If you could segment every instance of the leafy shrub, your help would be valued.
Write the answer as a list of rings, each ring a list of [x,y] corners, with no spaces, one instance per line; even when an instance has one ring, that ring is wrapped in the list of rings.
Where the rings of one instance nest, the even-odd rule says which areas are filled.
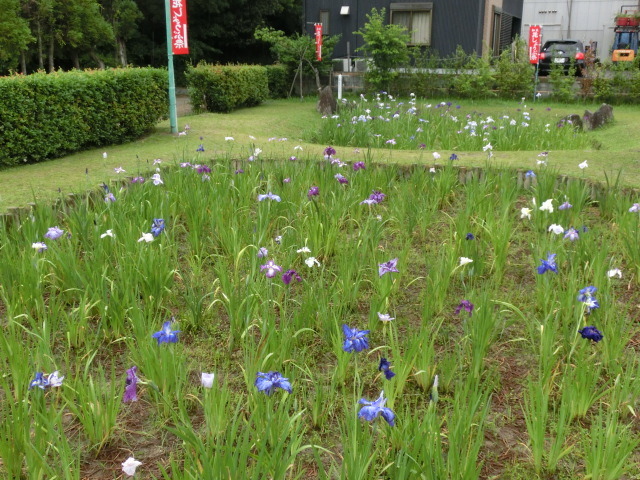
[[[500,55],[497,62],[495,75],[498,92],[501,98],[516,99],[525,96],[532,91],[532,80],[534,73],[534,67],[529,62],[527,49],[524,40],[518,37],[514,42],[511,49],[504,50]]]
[[[552,99],[561,102],[569,103],[575,101],[576,97],[575,84],[575,65],[572,65],[566,73],[564,66],[565,65],[553,64],[550,70],[549,81],[552,87]]]
[[[459,69],[453,79],[452,85],[454,93],[461,98],[488,98],[494,95],[492,90],[495,81],[493,72],[489,60],[487,56],[483,56],[477,57],[474,51],[467,59],[467,62]]]
[[[241,65],[212,65],[202,62],[195,67],[188,67],[186,74],[187,84],[192,105],[198,111],[221,112],[226,113],[238,108],[254,106],[259,104],[269,97],[269,91],[267,70],[264,66]]]
[[[275,65],[271,65],[265,66],[268,80],[269,98],[284,98],[288,97],[290,81],[289,69],[284,65],[277,64]]]
[[[60,72],[49,74],[41,73],[25,76],[0,77],[0,165],[8,166],[24,162],[35,162],[91,147],[119,143],[135,139],[148,132],[167,112],[167,72],[160,69],[131,69],[127,68],[102,71],[82,71]]]

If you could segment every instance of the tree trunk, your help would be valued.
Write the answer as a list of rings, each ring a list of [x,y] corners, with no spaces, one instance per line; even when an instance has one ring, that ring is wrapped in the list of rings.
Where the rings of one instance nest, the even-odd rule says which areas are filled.
[[[126,42],[121,38],[116,38],[117,52],[117,60],[122,67],[126,67],[128,63],[126,47]]]
[[[54,59],[55,43],[55,39],[52,32],[52,34],[49,41],[48,56],[48,72],[52,74],[55,70]]]
[[[26,51],[22,50],[20,54],[21,73],[24,75],[28,74],[27,73],[26,58]]]
[[[44,70],[44,62],[43,47],[43,43],[41,27],[40,21],[38,19],[37,24],[36,32],[37,30],[37,40],[38,62],[38,70]]]
[[[106,67],[104,61],[96,54],[95,47],[91,49],[90,54],[90,55],[94,61],[98,64],[98,68],[101,70],[105,70]]]
[[[321,83],[320,84],[319,70],[315,67],[311,61],[307,60],[306,60],[309,65],[313,71],[315,75],[315,79],[318,92],[323,89],[322,88]]]
[[[75,50],[73,50],[71,55],[74,69],[80,70],[81,69],[80,65],[78,52]]]

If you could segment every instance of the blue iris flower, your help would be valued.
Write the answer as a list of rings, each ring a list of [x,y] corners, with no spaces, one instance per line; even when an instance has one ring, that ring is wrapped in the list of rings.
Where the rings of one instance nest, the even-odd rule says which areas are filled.
[[[549,253],[546,260],[541,259],[541,265],[537,267],[538,274],[543,274],[548,271],[551,271],[558,274],[557,266],[555,260],[556,254]]]
[[[48,380],[45,378],[43,373],[41,372],[37,372],[36,371],[34,380],[31,381],[29,386],[29,390],[35,387],[37,387],[44,390],[49,384]]]
[[[379,398],[373,402],[368,401],[363,398],[357,403],[365,405],[358,413],[358,417],[370,421],[381,415],[387,422],[390,426],[394,426],[395,413],[389,408],[384,406],[386,402],[384,396],[384,392],[381,392]]]
[[[597,290],[597,288],[593,286],[589,286],[580,290],[577,298],[579,302],[583,302],[587,308],[587,313],[590,313],[592,310],[600,307],[599,303],[594,295]]]
[[[292,389],[289,379],[282,376],[280,372],[275,371],[271,371],[267,373],[259,372],[256,375],[255,385],[259,391],[264,392],[270,396],[277,387],[291,393]]]
[[[361,331],[356,328],[352,329],[345,324],[342,325],[344,334],[346,338],[343,345],[343,350],[346,352],[359,352],[365,349],[369,348],[368,338],[366,336],[371,330],[363,330]]]
[[[395,373],[391,371],[391,364],[386,358],[382,357],[379,365],[378,370],[383,372],[387,380],[389,380],[396,375]]]
[[[594,326],[586,326],[578,331],[583,338],[591,340],[597,343],[603,338],[603,334]]]
[[[171,325],[174,321],[174,318],[172,316],[171,320],[164,322],[163,326],[161,330],[153,334],[152,337],[157,339],[158,344],[165,343],[178,343],[178,334],[181,331],[175,331],[171,329]]]
[[[154,237],[157,237],[164,231],[165,227],[165,223],[164,219],[158,218],[159,219],[154,219],[151,228],[151,232]]]

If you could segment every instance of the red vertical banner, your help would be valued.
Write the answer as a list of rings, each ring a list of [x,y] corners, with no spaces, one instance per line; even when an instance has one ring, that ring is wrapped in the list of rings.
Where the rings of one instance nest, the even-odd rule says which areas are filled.
[[[539,60],[541,43],[541,26],[537,25],[532,25],[529,29],[529,58],[531,64],[537,64]]]
[[[315,39],[316,53],[316,57],[317,61],[321,61],[322,59],[322,25],[321,23],[318,23],[314,24]]]
[[[170,14],[171,22],[172,52],[174,55],[181,54],[188,54],[187,23],[186,0],[171,0],[171,10]]]

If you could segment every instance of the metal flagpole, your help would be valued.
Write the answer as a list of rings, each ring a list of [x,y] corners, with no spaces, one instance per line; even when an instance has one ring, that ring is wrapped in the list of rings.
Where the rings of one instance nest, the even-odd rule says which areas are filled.
[[[177,111],[176,104],[175,83],[173,61],[172,42],[171,25],[170,4],[170,0],[165,0],[165,19],[166,25],[167,45],[168,67],[168,71],[169,89],[168,93],[169,97],[169,114],[171,133],[178,133],[177,124]]]

